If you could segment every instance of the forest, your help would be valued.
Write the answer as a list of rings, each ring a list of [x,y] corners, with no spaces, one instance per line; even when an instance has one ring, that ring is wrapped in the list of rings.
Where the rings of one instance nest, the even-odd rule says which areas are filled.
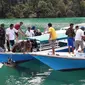
[[[49,18],[64,17],[84,17],[85,15],[85,0],[0,0],[0,18]]]

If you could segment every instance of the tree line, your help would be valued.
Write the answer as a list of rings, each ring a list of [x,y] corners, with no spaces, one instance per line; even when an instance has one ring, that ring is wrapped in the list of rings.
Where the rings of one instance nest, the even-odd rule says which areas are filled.
[[[85,15],[85,0],[0,0],[0,18],[35,18],[33,17],[38,18],[45,18],[49,17],[47,18],[63,17],[84,17]]]

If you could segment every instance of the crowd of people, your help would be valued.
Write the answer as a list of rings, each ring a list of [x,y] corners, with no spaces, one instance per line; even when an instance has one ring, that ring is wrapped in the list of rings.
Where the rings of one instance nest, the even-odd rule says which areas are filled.
[[[0,52],[2,52],[6,51],[6,47],[7,49],[7,51],[11,51],[11,49],[19,39],[19,32],[22,36],[29,37],[30,37],[42,35],[41,31],[40,30],[35,28],[35,26],[31,27],[28,27],[26,32],[23,32],[21,28],[21,27],[23,24],[23,22],[19,22],[21,23],[18,23],[14,25],[15,24],[10,24],[9,28],[6,28],[6,30],[4,24],[1,24],[0,27]],[[81,52],[84,52],[84,47],[83,40],[85,40],[84,30],[85,28],[83,27],[79,28],[81,27],[77,26],[76,25],[75,29],[73,29],[74,25],[75,24],[71,23],[69,28],[67,29],[65,34],[68,36],[68,40],[67,38],[68,44],[68,50],[69,54],[71,52],[71,48],[72,48],[72,52],[74,55],[74,49],[75,47],[76,51],[80,48],[78,47],[81,47]],[[50,44],[52,47],[52,54],[55,55],[55,48],[54,50],[55,46],[55,43],[57,38],[57,34],[55,29],[52,27],[52,23],[48,23],[48,29],[47,33],[49,33],[49,40]]]
[[[6,29],[4,24],[1,24],[0,27],[0,52],[2,52],[6,51],[6,47],[7,49],[7,51],[11,51],[11,49],[15,44],[16,43],[18,42],[19,38],[19,34],[25,37],[29,37],[42,35],[41,31],[40,30],[35,28],[35,26],[31,27],[33,28],[29,27],[28,26],[26,33],[23,31],[22,31],[21,27],[23,24],[23,22],[19,22],[21,23],[18,23],[14,25],[15,24],[9,24],[11,25],[7,28]]]

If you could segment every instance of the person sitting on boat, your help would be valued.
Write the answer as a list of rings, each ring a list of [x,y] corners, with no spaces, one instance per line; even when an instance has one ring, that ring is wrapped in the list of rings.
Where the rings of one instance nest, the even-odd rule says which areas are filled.
[[[4,24],[2,24],[0,25],[0,46],[5,51],[4,43],[5,44],[5,28],[4,28]],[[1,49],[0,49],[1,50]],[[1,51],[0,52],[1,52]]]
[[[79,48],[80,45],[81,49],[81,52],[84,52],[84,46],[83,42],[84,34],[83,27],[79,28],[79,26],[74,27],[76,28],[76,29],[75,42],[75,48],[77,52]]]
[[[34,29],[35,36],[39,36],[43,34],[41,33],[40,29],[36,29],[35,31]]]
[[[22,24],[23,26],[23,22],[22,22],[15,24],[14,28],[19,31],[16,33],[16,41],[18,41],[19,34],[17,33],[23,34],[21,35],[25,36],[25,34],[21,29]]]
[[[10,46],[13,46],[15,43],[15,33],[17,33],[19,31],[14,28],[14,24],[10,24],[10,27],[6,29],[7,42],[7,48],[9,52],[10,50]]]
[[[73,27],[75,25],[72,23],[71,22],[70,26],[66,31],[66,35],[68,35],[68,40],[67,38],[68,42],[68,50],[70,54],[70,50],[72,47],[72,52],[74,55],[74,42],[75,38],[74,40],[75,34]]]
[[[28,27],[26,33],[25,33],[27,37],[33,37],[34,36],[34,32],[32,31],[30,27]]]
[[[35,32],[36,28],[37,27],[33,26],[32,25],[31,30],[34,34],[32,35],[35,36],[34,30]]]
[[[57,34],[54,28],[53,28],[51,23],[48,23],[48,31],[49,29],[48,33],[50,34],[49,37],[49,41],[52,47],[52,54],[55,55],[55,46],[57,35]]]

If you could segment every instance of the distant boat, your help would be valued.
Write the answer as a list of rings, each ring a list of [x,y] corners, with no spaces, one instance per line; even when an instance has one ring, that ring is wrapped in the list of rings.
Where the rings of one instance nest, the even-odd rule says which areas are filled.
[[[76,26],[79,26],[79,28],[84,27],[85,27],[85,23],[80,23],[78,24],[74,24],[73,30],[74,29],[75,29]],[[68,29],[70,27],[68,26],[67,27],[63,27],[59,30],[63,31],[62,30],[64,31]]]

